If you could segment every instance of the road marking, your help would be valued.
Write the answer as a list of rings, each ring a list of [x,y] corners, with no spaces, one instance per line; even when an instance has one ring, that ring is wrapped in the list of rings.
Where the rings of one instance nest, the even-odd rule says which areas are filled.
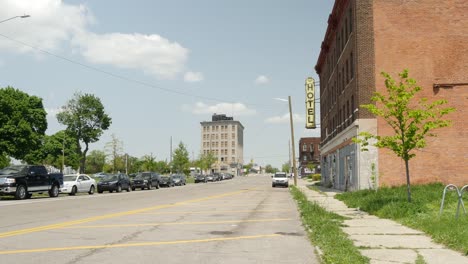
[[[260,212],[293,212],[292,210],[288,209],[284,209],[282,210],[236,210],[216,211],[218,210],[210,211],[185,211],[176,212],[178,211],[168,212],[153,212],[155,213],[147,212],[142,213],[140,214],[157,215],[176,214],[204,214],[223,213],[240,213],[247,212],[245,213]]]
[[[18,250],[14,250],[0,251],[0,255],[30,253],[50,252],[57,251],[85,250],[88,249],[98,249],[121,248],[135,247],[150,246],[173,245],[181,244],[200,243],[223,241],[228,241],[248,239],[269,238],[280,237],[283,235],[277,234],[268,234],[264,235],[244,236],[234,237],[212,238],[207,239],[185,240],[154,242],[133,243],[123,244],[104,245],[86,246],[65,247],[51,248],[26,249]]]
[[[137,227],[150,226],[173,225],[198,225],[215,224],[238,223],[264,222],[290,221],[294,219],[288,218],[281,218],[279,219],[264,219],[242,220],[236,220],[216,221],[194,222],[167,222],[157,223],[135,224],[120,224],[98,225],[76,226],[71,226],[63,227],[60,229],[75,229],[98,228],[107,228],[130,227]]]
[[[48,225],[11,231],[2,233],[0,233],[0,238],[2,238],[43,231],[67,227],[79,224],[87,223],[105,219],[113,218],[117,217],[137,214],[149,211],[186,205],[191,203],[220,198],[223,197],[235,195],[251,191],[255,189],[255,188],[250,189],[216,195],[199,198],[170,204],[166,204],[150,207],[110,214],[103,215],[87,218],[71,221]]]

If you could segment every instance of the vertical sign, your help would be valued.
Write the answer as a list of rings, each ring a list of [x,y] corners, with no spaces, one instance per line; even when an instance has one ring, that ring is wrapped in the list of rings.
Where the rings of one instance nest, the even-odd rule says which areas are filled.
[[[309,129],[314,129],[316,128],[315,117],[315,82],[313,78],[309,76],[306,80],[305,84],[306,98],[306,128]]]

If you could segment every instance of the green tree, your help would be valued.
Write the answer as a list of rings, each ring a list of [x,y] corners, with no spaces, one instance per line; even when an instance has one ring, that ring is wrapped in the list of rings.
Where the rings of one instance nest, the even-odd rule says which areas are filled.
[[[80,172],[85,172],[86,156],[89,149],[89,144],[98,141],[104,130],[108,129],[111,123],[111,118],[105,113],[103,104],[99,98],[91,94],[86,94],[76,93],[72,99],[68,101],[66,105],[62,107],[62,112],[57,115],[58,122],[66,126],[66,131],[75,137],[78,147],[78,152],[80,155]],[[84,149],[82,149],[81,142],[84,144]]]
[[[75,169],[79,167],[79,160],[78,147],[75,138],[68,134],[65,130],[61,130],[50,136],[47,135],[43,137],[42,144],[39,148],[31,152],[23,158],[25,161],[32,164],[44,164],[51,165],[63,171],[63,166],[61,165],[69,166]]]
[[[291,168],[290,162],[288,162],[290,161],[286,162],[283,164],[282,165],[282,171],[288,173],[290,172]]]
[[[268,164],[265,166],[265,172],[268,173],[275,173],[275,168],[272,167],[272,165]]]
[[[106,154],[104,151],[98,150],[92,150],[87,157],[86,162],[86,172],[89,173],[96,173],[104,171],[104,167],[106,160]]]
[[[157,164],[156,157],[154,157],[152,153],[150,155],[146,155],[142,157],[142,161],[141,168],[143,171],[156,171]]]
[[[210,170],[212,165],[216,162],[217,158],[216,157],[212,152],[208,152],[207,154],[201,154],[198,162],[196,166],[201,168],[200,169],[203,171]]]
[[[3,168],[9,166],[11,161],[9,157],[5,155],[0,155],[0,168]]]
[[[164,174],[164,173],[168,173],[170,172],[170,168],[169,164],[165,161],[158,161],[155,163],[155,167],[154,171]]]
[[[177,148],[174,150],[173,159],[171,166],[173,171],[175,172],[188,174],[189,167],[190,163],[189,158],[189,154],[186,147],[183,143],[184,142],[180,142]]]
[[[451,107],[442,107],[448,102],[445,100],[436,100],[430,103],[425,97],[416,102],[414,97],[422,88],[416,84],[416,80],[409,78],[408,70],[404,69],[399,75],[400,81],[394,80],[388,73],[382,72],[382,76],[385,77],[386,95],[376,92],[371,99],[376,104],[369,104],[361,106],[373,114],[383,119],[389,126],[395,134],[387,136],[374,135],[368,132],[363,132],[359,134],[359,138],[354,141],[360,143],[363,151],[367,150],[370,139],[376,140],[375,146],[379,148],[386,148],[392,151],[405,162],[407,186],[407,194],[408,202],[411,202],[411,195],[409,165],[409,160],[415,157],[414,150],[426,147],[426,137],[431,136],[436,136],[432,131],[438,128],[446,127],[451,125],[451,121],[442,119],[442,117],[456,110]]]
[[[43,106],[42,99],[38,97],[29,95],[17,89],[10,87],[0,88],[0,155],[11,157],[22,160],[26,155],[40,147],[47,127],[46,112]]]

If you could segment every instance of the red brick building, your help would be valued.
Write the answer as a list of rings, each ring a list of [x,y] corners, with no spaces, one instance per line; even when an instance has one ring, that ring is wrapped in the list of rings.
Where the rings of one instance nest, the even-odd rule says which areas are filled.
[[[405,68],[409,69],[410,77],[415,79],[424,90],[418,94],[431,100],[445,99],[458,110],[446,117],[453,120],[453,126],[435,131],[438,137],[428,139],[428,146],[415,152],[416,157],[410,160],[410,172],[412,183],[440,182],[461,185],[468,184],[468,126],[466,122],[468,101],[468,15],[468,1],[464,0],[440,1],[436,0],[336,0],[331,14],[328,20],[328,27],[321,47],[321,51],[315,68],[320,77],[321,117],[321,157],[322,179],[337,188],[354,190],[368,188],[374,185],[400,185],[406,183],[404,162],[388,150],[371,148],[369,152],[361,152],[359,147],[351,139],[364,130],[381,135],[391,135],[391,131],[384,121],[376,118],[359,105],[371,103],[370,98],[375,91],[385,92],[384,80],[380,74],[383,70],[394,76]]]
[[[309,137],[305,138],[301,138],[299,142],[299,165],[298,167],[300,175],[308,175],[316,172],[320,170],[320,143],[321,139],[318,137]],[[314,170],[309,170],[310,165],[314,165]]]

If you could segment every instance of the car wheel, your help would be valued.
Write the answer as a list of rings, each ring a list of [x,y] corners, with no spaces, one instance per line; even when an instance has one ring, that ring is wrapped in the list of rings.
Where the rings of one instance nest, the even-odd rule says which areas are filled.
[[[126,190],[128,192],[132,191],[131,190],[131,187],[129,185]]]
[[[93,195],[95,191],[95,189],[94,185],[91,185],[90,189],[88,193],[90,194],[88,195]]]
[[[131,191],[135,191],[135,187],[130,188],[133,190]]]
[[[15,198],[19,200],[21,200],[27,198],[28,192],[27,194],[26,186],[24,185],[18,185],[15,193]]]
[[[152,185],[150,182],[147,186],[147,189],[150,190],[152,189]]]
[[[160,188],[159,183],[156,183],[156,184],[155,188],[158,189]]]
[[[102,190],[98,190],[98,193],[102,194],[104,192]]]
[[[57,184],[53,184],[51,190],[49,190],[49,196],[52,197],[57,197],[59,194],[59,188]]]
[[[122,190],[122,189],[121,185],[118,185],[117,188],[116,192],[120,193]]]
[[[113,193],[113,190],[109,190],[109,193]]]
[[[272,183],[272,187],[275,187],[274,183],[273,185]]]
[[[76,194],[77,192],[77,187],[75,186],[73,186],[71,192],[68,194],[72,196]]]

